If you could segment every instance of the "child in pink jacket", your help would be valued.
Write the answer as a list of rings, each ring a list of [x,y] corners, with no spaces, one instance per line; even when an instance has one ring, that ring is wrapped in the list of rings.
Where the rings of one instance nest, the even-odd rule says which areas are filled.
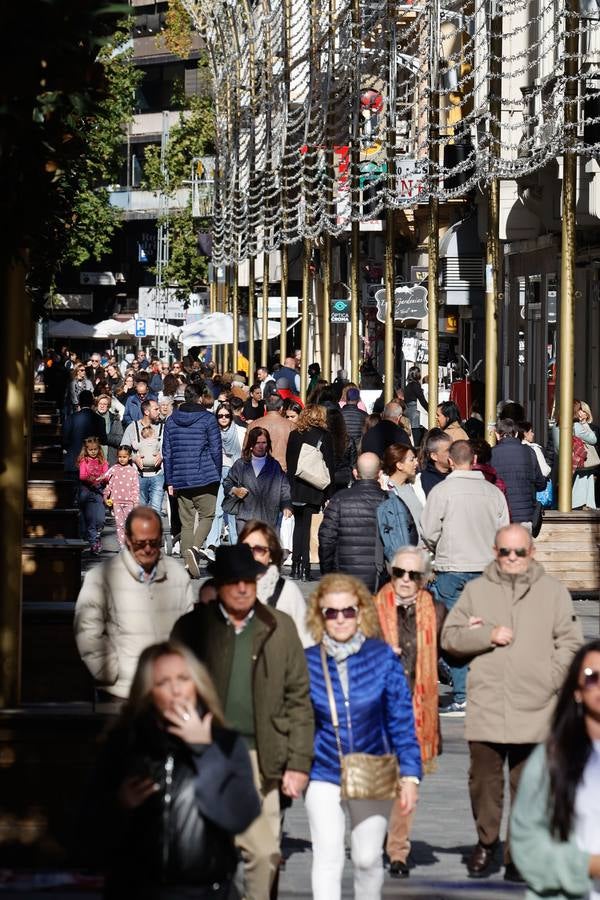
[[[125,522],[129,514],[135,506],[139,505],[140,498],[139,487],[139,478],[136,467],[131,464],[132,448],[126,445],[118,447],[117,456],[117,463],[109,469],[106,475],[107,483],[104,489],[104,499],[107,505],[112,506],[117,532],[118,541],[121,547],[125,546]]]

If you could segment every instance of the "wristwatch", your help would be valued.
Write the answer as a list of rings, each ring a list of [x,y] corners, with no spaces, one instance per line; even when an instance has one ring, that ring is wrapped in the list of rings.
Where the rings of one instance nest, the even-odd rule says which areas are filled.
[[[401,782],[410,783],[414,784],[418,786],[420,785],[420,780],[421,779],[416,776],[412,776],[408,775],[409,776],[402,776],[400,779]]]

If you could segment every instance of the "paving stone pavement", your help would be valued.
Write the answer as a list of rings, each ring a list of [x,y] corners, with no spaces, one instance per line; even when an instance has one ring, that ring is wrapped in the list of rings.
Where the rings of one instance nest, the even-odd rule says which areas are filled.
[[[502,898],[522,899],[525,893],[521,886],[504,882],[500,853],[495,869],[489,878],[478,880],[467,880],[463,857],[472,847],[476,839],[467,790],[468,752],[464,736],[464,719],[442,719],[443,749],[436,772],[426,777],[422,783],[419,805],[412,832],[413,844],[411,854],[414,867],[408,880],[393,880],[387,873],[382,897],[425,898],[432,900],[453,900],[459,898],[498,900]],[[312,857],[308,825],[303,803],[297,800],[285,814],[283,850],[286,865],[281,873],[279,894],[280,900],[311,898],[310,878]],[[574,601],[574,609],[581,620],[586,640],[600,636],[599,604],[596,600]],[[347,858],[343,883],[343,900],[353,897],[351,864]],[[303,594],[307,599],[317,582],[299,583]],[[112,549],[112,539],[109,526],[105,543],[106,550]],[[31,899],[48,895],[31,893]],[[68,893],[71,900],[79,895]],[[507,828],[505,815],[503,834]],[[80,898],[95,896],[87,893]],[[13,895],[7,895],[0,891],[0,897]]]

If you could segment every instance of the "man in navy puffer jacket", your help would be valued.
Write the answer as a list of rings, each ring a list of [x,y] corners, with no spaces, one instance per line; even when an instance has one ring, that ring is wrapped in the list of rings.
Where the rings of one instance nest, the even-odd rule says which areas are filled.
[[[516,438],[517,428],[512,419],[500,419],[496,424],[496,434],[498,442],[492,450],[491,462],[497,473],[506,483],[506,496],[510,511],[512,522],[523,524],[532,522],[535,504],[535,492],[546,489],[546,480],[542,473],[534,451]]]
[[[222,466],[222,445],[219,427],[213,414],[205,409],[200,402],[201,392],[196,384],[189,384],[185,390],[185,402],[172,413],[165,424],[162,446],[165,481],[169,494],[177,496],[179,513],[181,521],[181,553],[192,575],[198,575],[198,552],[209,532],[213,521]],[[198,519],[195,530],[194,523],[197,513]]]

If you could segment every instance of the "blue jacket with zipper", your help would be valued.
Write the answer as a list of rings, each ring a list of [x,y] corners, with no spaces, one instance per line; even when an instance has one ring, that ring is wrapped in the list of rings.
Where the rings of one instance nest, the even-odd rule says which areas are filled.
[[[412,699],[402,666],[397,656],[387,644],[377,639],[367,639],[359,651],[347,658],[349,690],[347,703],[344,696],[335,661],[327,655],[327,661],[338,714],[342,753],[359,752],[380,755],[392,752],[397,755],[401,774],[421,777],[422,772],[420,748],[415,732]],[[340,763],[320,655],[320,644],[306,650],[310,682],[310,692],[315,718],[315,736],[314,759],[310,776],[311,780],[340,784]]]
[[[220,482],[222,466],[222,444],[219,428],[215,416],[196,403],[185,403],[170,415],[164,426],[162,451],[166,485],[171,485],[177,490],[200,487]]]

